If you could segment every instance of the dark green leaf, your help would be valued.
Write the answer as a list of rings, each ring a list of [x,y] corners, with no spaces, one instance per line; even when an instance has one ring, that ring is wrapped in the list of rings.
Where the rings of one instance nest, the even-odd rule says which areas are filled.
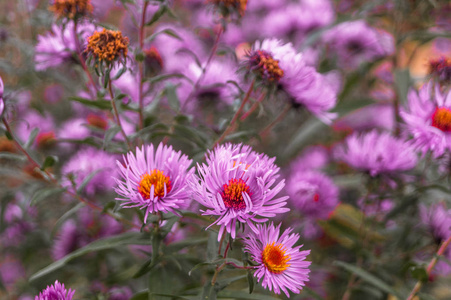
[[[109,145],[111,141],[120,131],[120,127],[116,125],[114,125],[105,132],[105,134],[103,144],[103,149],[106,149],[108,145]]]
[[[148,26],[150,26],[157,22],[165,13],[167,10],[167,6],[163,4],[161,5],[160,5],[158,9],[154,14],[152,17],[152,19],[148,21],[145,25]]]
[[[34,128],[30,134],[30,135],[28,139],[24,145],[23,147],[26,149],[28,149],[34,142],[39,132],[39,128]]]
[[[400,299],[405,299],[406,297],[399,294],[399,293],[386,283],[372,274],[356,266],[340,261],[335,261],[333,264],[337,266],[341,267],[354,274],[358,276],[365,281],[379,289],[385,292],[393,295],[399,298]]]
[[[428,281],[429,277],[424,267],[418,266],[412,266],[410,269],[410,270],[412,277],[424,283]]]
[[[8,152],[0,152],[0,159],[14,160],[21,161],[26,161],[27,159],[27,157],[23,155],[16,154]]]
[[[224,291],[219,292],[217,298],[239,299],[243,299],[243,300],[247,299],[254,300],[280,300],[280,298],[270,296],[261,294],[258,294],[254,293],[250,294],[246,292],[240,291],[226,290],[222,290]]]
[[[30,205],[33,205],[43,200],[52,196],[55,196],[61,193],[62,193],[67,189],[63,188],[55,187],[53,188],[47,188],[41,189],[34,193],[33,197],[32,197]]]
[[[54,234],[66,220],[74,214],[81,208],[85,206],[85,204],[81,202],[80,202],[72,208],[70,209],[66,212],[59,218],[55,224],[55,225],[52,230],[52,237]]]
[[[56,156],[47,156],[41,168],[43,171],[50,167],[54,166],[55,163],[58,162],[58,157]]]
[[[249,290],[249,294],[252,294],[254,287],[254,276],[253,276],[251,271],[249,270],[248,269],[247,280],[248,278]]]
[[[150,37],[146,38],[146,43],[149,43],[153,41],[157,36],[161,34],[165,34],[177,39],[181,41],[183,41],[183,39],[179,36],[178,36],[176,32],[170,29],[166,29],[161,31],[160,31],[153,34]]]
[[[117,73],[112,80],[116,80],[120,78],[127,70],[127,67],[125,66],[123,66]]]
[[[180,101],[177,95],[176,91],[176,87],[174,85],[170,85],[166,87],[165,95],[166,94],[168,101],[168,102],[170,106],[174,111],[178,112],[180,108]]]
[[[210,281],[207,281],[204,286],[200,299],[203,300],[216,300],[217,298],[217,291],[216,287],[212,285]]]
[[[61,259],[53,263],[41,270],[31,276],[29,280],[34,281],[55,271],[63,267],[68,263],[74,259],[84,255],[88,253],[98,251],[111,249],[115,249],[120,246],[130,245],[137,244],[145,244],[146,240],[148,244],[148,238],[145,234],[134,232],[127,232],[119,235],[98,240],[91,243],[82,248],[75,251],[67,255]]]
[[[69,100],[78,102],[86,106],[96,108],[103,110],[110,110],[112,106],[111,105],[110,100],[105,100],[101,99],[93,100],[85,98],[79,97],[69,97]]]

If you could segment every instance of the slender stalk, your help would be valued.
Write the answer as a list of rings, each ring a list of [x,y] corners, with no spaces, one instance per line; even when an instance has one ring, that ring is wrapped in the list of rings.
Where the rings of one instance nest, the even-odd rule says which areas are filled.
[[[245,105],[249,99],[253,89],[255,83],[255,79],[254,79],[251,84],[239,108],[236,112],[228,126],[224,131],[222,134],[215,143],[213,147],[214,148],[221,143],[224,139],[232,130],[235,125],[235,124]]]
[[[42,170],[46,175],[48,177],[44,177],[51,183],[55,185],[60,188],[64,189],[64,192],[69,195],[93,209],[106,214],[107,215],[124,224],[137,229],[141,229],[141,226],[137,225],[130,221],[126,219],[117,216],[110,212],[106,211],[101,207],[82,197],[76,193],[68,190],[58,182],[52,174],[46,170]],[[34,159],[31,156],[26,149],[24,149],[20,143],[16,139],[6,119],[2,117],[2,121],[7,131],[11,136],[15,145],[27,158],[30,163],[36,168],[41,169],[41,165]]]
[[[451,242],[451,235],[450,237],[442,243],[439,249],[434,257],[433,257],[426,270],[427,275],[429,276],[438,261],[439,256],[443,255],[443,254]],[[408,297],[407,300],[412,300],[417,293],[418,293],[422,286],[422,282],[419,280],[414,287]]]
[[[240,121],[244,121],[249,115],[253,113],[260,103],[262,102],[266,95],[266,92],[263,92],[260,96],[257,101],[255,101],[249,110],[241,116]]]
[[[222,245],[226,235],[224,232],[220,240],[218,250],[218,256],[221,255]]]
[[[273,127],[285,117],[290,110],[291,108],[291,104],[287,104],[284,110],[280,113],[278,117],[262,130],[259,134],[262,137],[266,136]]]
[[[92,76],[88,69],[84,58],[81,54],[81,49],[78,37],[77,30],[77,22],[75,21],[74,20],[73,33],[75,45],[75,51],[84,71],[87,75],[90,82],[93,88],[95,89],[96,93],[99,91],[97,86],[94,81]],[[95,100],[96,96],[91,94],[93,93],[92,92],[90,88],[88,86],[88,91]]]
[[[113,109],[117,124],[118,125],[123,136],[129,148],[129,150],[132,150],[132,146],[122,126],[122,125],[114,98],[114,93],[113,93],[111,80],[109,78],[108,86],[111,99],[111,101]]]
[[[188,96],[183,104],[182,103],[181,110],[183,110],[186,106],[189,101],[190,102],[197,91],[201,82],[203,78],[204,77],[209,65],[217,50],[219,43],[219,41],[224,31],[223,27],[221,26],[218,32],[213,46],[209,56],[204,66],[200,75],[195,83],[191,92]]]
[[[143,111],[144,107],[143,102],[143,62],[141,61],[139,62],[138,63],[138,77],[139,85],[138,89],[139,111],[139,128],[143,130],[144,122]],[[139,43],[140,51],[144,50],[143,49],[144,43],[144,35],[145,21],[146,13],[149,2],[145,1],[144,2],[144,3],[139,31]]]

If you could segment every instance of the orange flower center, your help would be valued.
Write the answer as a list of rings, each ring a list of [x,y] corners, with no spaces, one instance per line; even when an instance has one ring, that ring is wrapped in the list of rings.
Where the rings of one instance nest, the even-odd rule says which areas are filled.
[[[86,51],[92,53],[98,60],[103,61],[111,62],[122,55],[126,59],[129,41],[127,37],[123,37],[121,31],[114,31],[105,29],[104,28],[102,32],[95,31],[93,35],[88,38],[88,43]]]
[[[261,50],[257,50],[250,56],[249,61],[250,69],[254,71],[257,75],[261,77],[261,78],[270,82],[278,82],[284,76],[284,72],[279,66],[279,60],[274,59],[268,52]]]
[[[57,17],[66,17],[70,19],[74,19],[78,16],[82,16],[92,12],[93,11],[93,7],[90,2],[90,0],[55,0],[53,5],[49,9],[54,12]]]
[[[445,132],[451,132],[451,110],[447,108],[443,107],[439,107],[441,108],[437,108],[432,116],[432,126],[433,126]]]
[[[171,181],[169,176],[165,176],[161,170],[153,169],[150,174],[146,173],[142,175],[138,186],[138,190],[142,197],[146,200],[150,199],[150,195],[153,186],[153,191],[154,197],[164,197],[166,188],[166,195],[171,191],[172,187]]]
[[[232,208],[236,210],[241,210],[246,208],[246,204],[244,200],[243,192],[245,192],[249,195],[251,195],[250,191],[250,187],[240,178],[238,179],[230,179],[228,183],[223,185],[223,190],[221,193],[223,199],[224,205],[228,208]]]
[[[286,249],[284,249],[282,244],[275,245],[275,241],[271,244],[267,244],[262,252],[262,260],[268,270],[273,273],[278,274],[286,270],[290,266],[289,262],[291,258],[290,255],[286,255]]]

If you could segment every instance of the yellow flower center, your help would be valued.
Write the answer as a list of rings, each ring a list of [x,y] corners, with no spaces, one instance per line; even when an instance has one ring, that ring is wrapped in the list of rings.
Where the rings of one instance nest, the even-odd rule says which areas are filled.
[[[225,207],[228,208],[232,208],[236,210],[241,210],[246,208],[246,204],[244,200],[243,192],[245,192],[249,195],[251,195],[250,191],[250,187],[240,178],[236,179],[230,179],[228,183],[223,185],[223,189],[221,193]]]
[[[271,244],[267,244],[262,252],[262,261],[266,267],[271,273],[278,274],[286,270],[290,266],[289,262],[291,258],[290,255],[286,255],[286,249],[284,249],[282,244],[275,245],[275,241]]]
[[[127,37],[123,37],[121,31],[115,31],[105,29],[101,32],[96,31],[92,36],[88,38],[88,43],[86,51],[93,54],[99,61],[103,61],[111,62],[120,57],[121,55],[126,58],[128,50],[129,41]]]
[[[165,194],[165,186],[166,188],[166,195],[171,191],[172,187],[171,181],[169,176],[165,176],[161,170],[153,169],[150,174],[146,173],[141,176],[141,179],[138,185],[138,190],[139,192],[145,200],[149,200],[152,187],[153,185],[154,191],[154,197],[163,197]]]
[[[432,126],[436,127],[445,132],[451,132],[451,110],[447,108],[443,107],[441,107],[436,109],[432,117]]]
[[[90,0],[54,0],[54,4],[49,9],[54,12],[57,17],[66,17],[70,19],[74,19],[78,16],[84,16],[93,11],[93,7],[90,2]]]
[[[272,82],[278,82],[284,76],[284,72],[279,66],[279,60],[274,59],[271,54],[265,51],[261,50],[257,50],[251,54],[249,60],[250,64],[249,65],[250,69],[263,79]]]

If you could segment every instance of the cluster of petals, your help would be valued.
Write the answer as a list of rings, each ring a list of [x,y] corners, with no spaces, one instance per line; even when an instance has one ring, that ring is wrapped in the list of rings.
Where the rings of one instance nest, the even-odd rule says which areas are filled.
[[[117,161],[121,179],[116,179],[117,184],[115,191],[121,196],[115,200],[124,201],[123,207],[138,207],[145,210],[145,215],[144,222],[146,222],[149,213],[166,212],[171,212],[176,213],[175,209],[186,208],[190,199],[190,192],[188,188],[188,183],[193,175],[194,169],[190,167],[192,161],[185,155],[176,151],[171,147],[160,143],[156,149],[153,144],[142,146],[142,149],[136,148],[136,154],[130,152],[124,156],[124,163]],[[154,175],[157,176],[157,183],[147,178]],[[143,195],[142,189],[146,190],[148,195]]]
[[[70,300],[72,299],[75,292],[75,290],[66,290],[65,286],[56,280],[54,284],[55,285],[48,286],[35,297],[35,300],[52,300],[56,299],[61,300]]]
[[[451,92],[445,93],[441,93],[439,85],[433,87],[433,83],[430,82],[421,88],[418,92],[411,90],[408,95],[408,102],[407,109],[401,110],[400,114],[406,124],[407,132],[412,136],[414,145],[424,154],[430,150],[434,157],[442,156],[447,150],[451,150]],[[442,111],[442,119],[437,121],[441,124],[434,124],[434,118],[438,117],[435,113],[440,110]]]
[[[287,181],[287,187],[286,189],[291,201],[292,205],[303,214],[309,218],[322,219],[326,219],[336,206],[339,200],[339,189],[328,176],[318,171],[312,170],[294,170]]]
[[[379,133],[376,129],[367,133],[355,133],[347,137],[343,145],[338,146],[335,151],[336,158],[346,163],[356,169],[367,172],[372,176],[376,176],[382,174],[386,174],[409,170],[415,167],[417,162],[417,157],[411,144],[403,140],[393,137],[390,133],[386,132]]]
[[[251,229],[256,230],[253,222],[265,222],[276,214],[290,211],[286,206],[287,196],[276,197],[285,185],[285,181],[281,180],[277,182],[279,169],[274,163],[275,158],[270,158],[265,155],[254,152],[251,147],[244,145],[225,144],[217,147],[208,153],[205,164],[198,165],[198,172],[200,176],[195,176],[191,184],[194,199],[207,208],[203,211],[204,215],[218,216],[218,219],[213,223],[220,226],[218,241],[226,230],[234,239],[236,235],[237,222],[248,225]]]
[[[280,69],[284,72],[277,86],[287,93],[294,106],[300,106],[304,107],[310,112],[326,123],[330,123],[337,115],[328,111],[335,107],[337,99],[337,85],[324,75],[317,72],[314,67],[306,65],[302,54],[296,52],[291,43],[283,44],[279,39],[265,39],[260,43],[254,44],[253,51],[258,50],[267,52],[278,62]]]
[[[302,245],[293,247],[299,238],[299,234],[293,233],[291,228],[286,229],[280,236],[280,223],[276,228],[272,222],[271,224],[257,225],[257,231],[249,235],[244,242],[246,252],[250,253],[252,258],[257,264],[254,275],[262,285],[263,287],[280,294],[282,290],[288,298],[290,296],[288,290],[299,294],[308,279],[310,270],[308,268],[312,262],[304,260],[310,254],[310,250],[300,251]]]

